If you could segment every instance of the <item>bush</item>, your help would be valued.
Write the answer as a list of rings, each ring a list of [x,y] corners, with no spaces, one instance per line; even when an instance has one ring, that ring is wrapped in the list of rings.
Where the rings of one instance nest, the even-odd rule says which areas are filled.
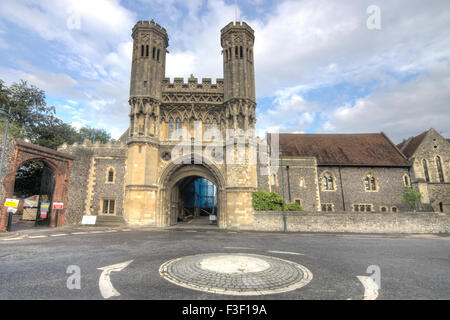
[[[253,206],[255,210],[260,211],[282,211],[283,207],[283,200],[281,196],[274,192],[269,192],[261,190],[262,191],[253,192],[252,199]],[[285,211],[303,211],[302,207],[296,203],[285,203]]]
[[[292,203],[287,203],[286,206],[286,210],[289,211],[303,211],[303,209],[298,203],[294,202]]]

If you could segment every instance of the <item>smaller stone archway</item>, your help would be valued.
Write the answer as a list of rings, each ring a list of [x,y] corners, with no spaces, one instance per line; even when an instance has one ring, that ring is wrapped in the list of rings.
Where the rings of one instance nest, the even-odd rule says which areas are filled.
[[[13,197],[16,172],[25,163],[33,161],[42,161],[52,170],[54,178],[53,202],[63,202],[66,209],[68,198],[68,192],[70,180],[70,175],[73,157],[55,150],[18,140],[8,140],[6,151],[7,154],[5,158],[8,164],[4,165],[2,177],[0,177],[1,205],[0,230],[6,230],[8,220],[7,208],[3,206],[5,199]],[[65,209],[59,211],[58,222],[58,226],[62,226],[66,223],[65,214]],[[49,224],[54,227],[55,219],[55,212],[50,211],[50,219]]]
[[[158,226],[166,226],[173,225],[175,221],[173,215],[173,211],[171,207],[171,203],[173,199],[172,193],[175,186],[184,179],[191,177],[198,177],[203,178],[213,183],[217,189],[217,225],[222,228],[226,226],[226,202],[225,181],[221,173],[217,167],[210,163],[195,164],[194,158],[192,159],[191,164],[176,164],[172,163],[168,165],[162,174],[159,183],[160,189],[158,215],[157,213],[156,222]]]

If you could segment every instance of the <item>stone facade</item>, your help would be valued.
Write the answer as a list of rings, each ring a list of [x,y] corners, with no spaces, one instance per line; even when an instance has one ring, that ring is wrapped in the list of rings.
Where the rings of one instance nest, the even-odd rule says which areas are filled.
[[[68,196],[68,205],[67,210],[72,213],[68,217],[68,223],[75,224],[80,223],[83,215],[101,215],[103,207],[103,200],[115,200],[114,212],[105,214],[121,217],[123,214],[123,203],[126,149],[126,145],[121,143],[99,144],[93,144],[88,141],[81,145],[61,146],[58,150],[64,152],[71,154],[74,158],[72,170],[71,185]],[[113,170],[112,181],[108,181],[109,176],[108,174],[111,169]]]
[[[274,230],[280,216],[254,212],[252,205],[252,192],[259,190],[273,191],[283,195],[287,201],[300,203],[307,213],[294,215],[287,220],[292,222],[292,230],[301,231],[341,230],[357,230],[368,232],[379,226],[381,230],[417,230],[412,227],[397,228],[399,223],[415,221],[424,226],[420,219],[410,219],[405,212],[410,209],[400,202],[403,186],[411,183],[421,190],[435,209],[440,198],[449,199],[446,183],[427,183],[425,189],[421,184],[419,170],[414,167],[411,175],[407,157],[383,134],[341,135],[286,135],[280,145],[284,147],[280,163],[269,157],[258,157],[256,162],[251,161],[255,141],[246,137],[243,141],[243,148],[237,149],[239,138],[226,136],[230,132],[253,130],[256,122],[255,111],[256,106],[253,56],[254,32],[246,23],[230,23],[221,30],[221,37],[224,77],[213,82],[209,77],[200,81],[192,75],[189,79],[176,78],[172,81],[165,77],[166,55],[169,42],[166,30],[154,22],[139,21],[132,30],[133,46],[130,97],[129,127],[116,144],[103,145],[86,143],[82,145],[64,146],[58,149],[74,156],[67,222],[79,223],[83,215],[111,215],[124,218],[127,224],[165,226],[176,224],[180,209],[180,194],[183,182],[192,177],[203,177],[214,183],[217,189],[218,223],[221,228]],[[447,180],[449,159],[448,141],[431,137],[426,144],[438,143],[437,147],[427,151],[430,159],[440,152]],[[114,200],[114,210],[105,212],[105,201]],[[226,156],[239,156],[241,151],[243,161],[237,163]],[[265,155],[270,154],[270,148],[263,145],[259,149]],[[108,173],[113,170],[114,182],[108,182]],[[436,170],[430,167],[430,173],[435,180]],[[405,213],[404,216],[392,217],[392,213]],[[355,227],[349,229],[344,226],[355,222]],[[273,170],[272,174],[263,173],[265,169]],[[444,199],[444,209],[450,203]],[[425,227],[420,230],[438,230]],[[397,225],[393,229],[386,225]]]
[[[431,129],[418,136],[410,138],[402,142],[399,147],[408,157],[411,167],[411,183],[415,189],[423,194],[422,203],[437,212],[450,212],[450,142],[439,134],[436,130]],[[438,170],[438,162],[440,162],[440,170]]]

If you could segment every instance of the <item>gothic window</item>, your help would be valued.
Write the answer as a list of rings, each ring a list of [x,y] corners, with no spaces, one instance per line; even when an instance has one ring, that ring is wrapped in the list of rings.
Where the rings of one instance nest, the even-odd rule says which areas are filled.
[[[366,191],[376,191],[378,190],[377,181],[375,177],[371,174],[368,174],[364,179],[365,192]]]
[[[244,47],[240,46],[240,56],[241,60],[243,57],[243,48]]]
[[[115,171],[113,167],[109,167],[106,172],[106,182],[107,184],[111,184],[115,183]]]
[[[178,117],[176,120],[176,137],[174,138],[180,138],[182,134],[181,130],[182,128],[182,124],[180,119]]]
[[[152,52],[152,58],[155,59],[155,55],[156,49],[157,48],[153,47]]]
[[[141,55],[143,58],[144,54],[144,45],[142,45],[141,48]]]
[[[146,57],[150,56],[149,55],[149,47],[150,46],[146,45]]]
[[[238,46],[235,46],[235,55],[237,58],[239,54],[238,50]]]
[[[169,139],[173,139],[174,125],[174,121],[175,120],[171,119],[169,121],[169,131],[168,135]]]
[[[332,174],[328,172],[325,172],[322,177],[322,190],[325,191],[331,191],[335,190],[335,187],[334,178]]]
[[[229,48],[229,58],[231,61],[232,57],[232,50],[233,49]]]
[[[423,165],[424,171],[426,182],[430,182],[430,179],[428,169],[427,161],[424,158],[423,161]]]
[[[405,186],[409,187],[410,185],[410,181],[408,175],[405,174],[403,177],[403,181],[404,185]]]
[[[158,49],[157,52],[157,61],[159,61],[160,57],[160,49]]]
[[[438,155],[436,158],[436,162],[439,178],[440,182],[443,183],[444,183],[444,177],[442,168],[441,159]]]

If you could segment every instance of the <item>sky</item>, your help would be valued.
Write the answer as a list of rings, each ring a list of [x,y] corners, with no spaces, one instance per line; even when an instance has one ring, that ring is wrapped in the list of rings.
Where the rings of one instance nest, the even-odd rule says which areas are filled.
[[[267,132],[326,133],[359,133],[384,132],[396,143],[433,127],[445,137],[450,138],[450,2],[446,0],[425,1],[421,0],[284,0],[279,1],[259,0],[51,0],[0,0],[0,78],[9,85],[23,79],[45,91],[48,105],[54,105],[58,117],[77,128],[87,126],[106,129],[116,139],[127,129],[129,108],[128,103],[132,44],[131,31],[136,21],[153,19],[167,30],[169,37],[166,76],[171,77],[223,78],[223,71],[220,41],[220,29],[233,20],[246,21],[255,31],[254,53],[257,101],[257,133],[261,138]]]

